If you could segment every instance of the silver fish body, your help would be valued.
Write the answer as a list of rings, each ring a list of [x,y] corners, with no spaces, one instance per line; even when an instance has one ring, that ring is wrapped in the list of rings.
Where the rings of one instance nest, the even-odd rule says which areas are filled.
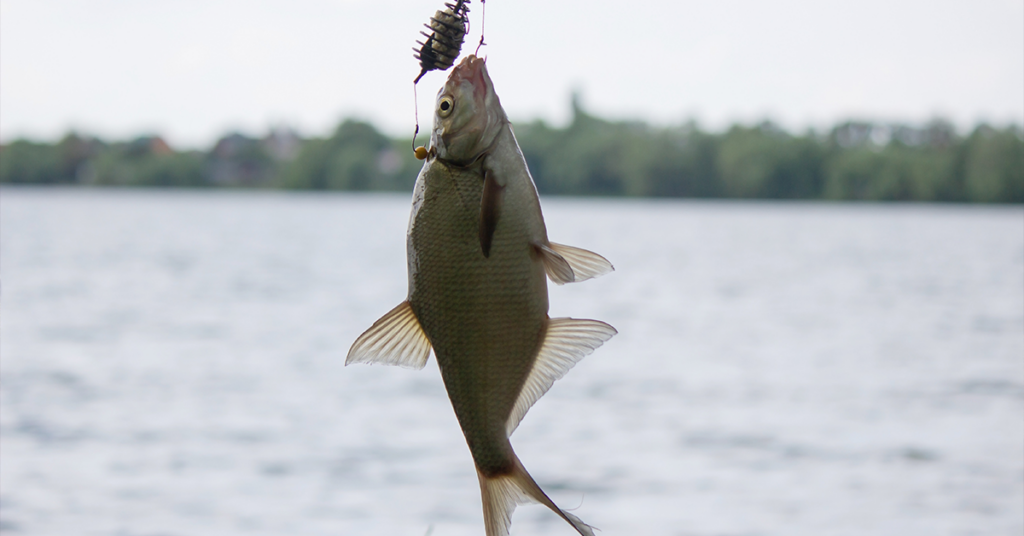
[[[487,536],[507,536],[512,512],[517,503],[535,501],[546,505],[586,536],[592,535],[591,527],[555,506],[526,471],[514,453],[509,437],[532,404],[575,363],[615,334],[615,329],[601,321],[548,317],[547,275],[560,284],[588,279],[612,270],[606,259],[588,251],[549,242],[536,190],[482,60],[470,55],[454,70],[438,97],[430,154],[416,182],[407,241],[409,297],[356,340],[346,362],[386,363],[421,368],[433,348],[449,397],[472,454],[480,479]]]
[[[543,264],[530,244],[547,240],[533,183],[511,176],[501,190],[500,226],[496,224],[488,257],[483,255],[479,239],[484,167],[498,155],[493,154],[462,169],[434,159],[417,182],[408,236],[409,303],[433,347],[445,385],[479,470],[486,475],[511,471],[511,449],[504,426],[533,363],[521,356],[535,356],[545,331],[548,306],[547,286]],[[513,134],[506,127],[499,136],[496,152],[504,150]]]

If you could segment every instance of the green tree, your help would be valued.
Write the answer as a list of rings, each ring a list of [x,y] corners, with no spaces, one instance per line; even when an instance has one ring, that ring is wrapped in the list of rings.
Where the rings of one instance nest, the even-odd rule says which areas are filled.
[[[391,141],[368,123],[352,120],[347,120],[339,126],[331,137],[325,140],[309,140],[282,175],[281,185],[288,188],[363,190],[374,190],[389,189],[408,166]]]
[[[867,148],[856,148],[834,153],[825,163],[823,198],[837,200],[867,200],[874,199],[873,183],[879,176],[884,164],[884,158],[880,153]]]
[[[17,140],[0,149],[0,183],[48,184],[54,184],[71,182],[72,178],[63,172],[57,150],[53,145],[22,140]]]
[[[718,169],[722,187],[722,194],[729,197],[747,198],[752,197],[788,199],[819,197],[822,191],[824,150],[808,136],[800,138],[789,135],[770,122],[765,122],[754,128],[733,127],[722,137],[717,157]]]
[[[701,132],[694,122],[683,127],[654,133],[649,141],[649,146],[653,149],[644,172],[644,187],[640,195],[660,197],[717,197],[722,195],[720,181],[718,175],[717,158],[720,141],[719,137]]]
[[[964,183],[967,200],[975,202],[1024,202],[1024,145],[1019,128],[1007,128],[1003,130],[997,130],[986,125],[980,125],[968,138],[965,145]]]

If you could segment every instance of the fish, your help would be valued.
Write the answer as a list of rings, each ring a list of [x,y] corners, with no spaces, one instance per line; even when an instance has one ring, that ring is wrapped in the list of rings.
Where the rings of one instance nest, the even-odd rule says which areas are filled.
[[[584,536],[594,536],[591,526],[555,505],[521,464],[509,439],[531,406],[577,363],[617,333],[611,325],[597,320],[548,317],[548,278],[558,285],[583,281],[611,272],[614,268],[606,258],[585,249],[549,242],[536,188],[483,60],[470,54],[455,68],[436,97],[429,152],[415,183],[407,237],[408,298],[377,321],[353,343],[345,363],[385,364],[422,369],[433,351],[451,403],[475,463],[481,491],[486,536],[508,536],[515,505],[533,501],[545,505]]]

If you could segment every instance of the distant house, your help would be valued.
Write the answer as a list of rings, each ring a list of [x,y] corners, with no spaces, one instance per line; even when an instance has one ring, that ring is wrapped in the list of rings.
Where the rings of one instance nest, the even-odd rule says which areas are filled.
[[[227,186],[258,186],[264,184],[272,177],[274,169],[274,159],[262,140],[244,135],[236,131],[221,138],[215,145],[209,156],[211,179],[215,184]]]
[[[227,160],[235,159],[252,148],[255,145],[259,145],[259,140],[237,132],[233,132],[219,139],[213,149],[212,154],[216,159]]]
[[[127,144],[124,149],[127,154],[133,156],[148,156],[153,155],[160,156],[173,154],[174,150],[162,137],[155,135],[147,135],[136,138]]]
[[[278,161],[289,161],[296,157],[302,145],[302,140],[294,130],[288,127],[279,126],[273,128],[262,141],[265,148],[272,158]]]
[[[151,154],[158,155],[168,155],[174,153],[174,151],[168,143],[160,136],[155,136],[151,138],[149,147]]]

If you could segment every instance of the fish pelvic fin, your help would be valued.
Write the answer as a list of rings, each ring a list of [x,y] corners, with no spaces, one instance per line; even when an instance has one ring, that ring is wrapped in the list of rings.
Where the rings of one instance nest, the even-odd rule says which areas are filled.
[[[432,347],[408,301],[404,301],[378,320],[355,340],[347,356],[345,365],[356,363],[395,365],[407,368],[422,369],[427,361]]]
[[[616,334],[616,329],[604,322],[586,319],[555,318],[548,319],[543,341],[531,370],[520,392],[506,423],[506,432],[508,436],[512,434],[533,404],[548,391],[555,381],[561,378],[578,362]]]
[[[479,238],[484,257],[489,257],[491,247],[499,216],[501,196],[503,186],[499,185],[492,172],[487,169],[484,179],[481,200]]]
[[[487,477],[478,470],[477,475],[480,483],[486,532],[486,536],[509,536],[511,516],[517,505],[535,502],[546,506],[574,527],[581,536],[594,536],[593,528],[574,515],[561,510],[543,491],[528,473],[513,452],[513,465],[511,473]]]
[[[612,264],[602,256],[588,250],[550,242],[546,245],[538,245],[546,272],[551,280],[559,285],[568,283],[585,281],[608,273],[614,270]]]

